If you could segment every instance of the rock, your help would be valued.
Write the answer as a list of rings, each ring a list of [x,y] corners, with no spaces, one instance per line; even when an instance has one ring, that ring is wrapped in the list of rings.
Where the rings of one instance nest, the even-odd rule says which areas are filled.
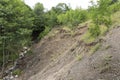
[[[15,78],[18,78],[18,75],[15,75]]]
[[[24,53],[22,51],[19,55],[19,59],[22,59],[24,57]]]
[[[25,50],[29,49],[27,47],[23,47],[24,51]]]

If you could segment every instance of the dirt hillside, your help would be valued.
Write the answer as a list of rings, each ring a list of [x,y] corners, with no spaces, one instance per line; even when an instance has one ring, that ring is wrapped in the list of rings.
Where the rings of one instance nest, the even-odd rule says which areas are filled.
[[[43,39],[37,44],[34,45],[32,49],[34,54],[34,55],[27,59],[30,61],[26,62],[30,65],[27,65],[24,73],[16,80],[120,80],[120,41],[119,43],[120,37],[120,29],[119,27],[114,29],[107,33],[107,34],[104,38],[104,39],[101,43],[100,42],[101,46],[94,54],[90,55],[89,52],[89,45],[84,44],[81,40],[80,42],[81,37],[87,29],[87,24],[84,26],[80,26],[72,32],[70,29],[65,28],[59,29],[61,28],[56,28],[51,31],[48,36],[47,36]]]

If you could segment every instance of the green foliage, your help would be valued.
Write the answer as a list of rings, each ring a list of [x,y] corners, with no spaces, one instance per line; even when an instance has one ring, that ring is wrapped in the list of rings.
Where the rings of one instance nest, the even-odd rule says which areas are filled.
[[[6,55],[5,56],[5,58],[8,54],[8,53],[12,55],[9,55],[9,58],[10,60],[14,58],[14,59],[18,56],[14,55],[19,52],[19,51],[23,46],[27,46],[28,45],[30,41],[31,29],[33,25],[33,21],[34,19],[32,10],[20,0],[0,0],[0,8],[1,6],[0,13],[0,28],[4,29],[1,31],[0,32],[1,33],[0,36],[0,54],[1,58],[3,55],[2,54]],[[2,60],[3,58],[0,59]],[[0,61],[0,63],[1,62],[3,61]]]
[[[33,8],[35,19],[34,20],[34,24],[33,29],[36,30],[40,30],[42,32],[44,30],[45,22],[45,17],[43,16],[45,16],[44,12],[44,8],[43,4],[39,3],[36,3],[34,9]]]
[[[34,9],[33,8],[34,13],[38,16],[43,15],[44,11],[43,13],[44,9],[44,8],[43,4],[39,3],[36,3]]]
[[[111,23],[111,17],[110,19],[111,13],[109,9],[109,5],[111,2],[111,0],[99,0],[97,5],[94,5],[90,8],[92,13],[92,19],[93,21],[97,26],[103,24],[107,26],[109,26]]]
[[[59,3],[56,7],[52,7],[52,10],[55,11],[56,14],[60,14],[65,13],[70,10],[70,8],[67,4],[63,3]]]
[[[44,31],[45,27],[45,21],[46,23],[45,19],[45,15],[44,8],[43,4],[39,3],[36,3],[34,9],[33,8],[34,15],[34,19],[35,17],[34,22],[34,26],[32,26],[33,31],[32,32],[32,39],[33,41],[37,40],[38,37],[41,32]]]
[[[111,5],[110,5],[109,9],[111,13],[114,13],[120,10],[120,2],[117,2],[115,3]]]
[[[45,22],[46,26],[52,27],[56,27],[54,26],[59,25],[57,18],[57,16],[61,15],[59,14],[65,14],[68,10],[69,12],[70,8],[67,4],[63,3],[59,3],[57,6],[53,7],[52,8],[51,10],[46,12],[45,15],[46,20],[45,18],[45,20],[46,24]]]
[[[89,26],[88,32],[91,34],[89,35],[95,38],[99,36],[100,35],[106,34],[105,33],[108,29],[112,22],[111,19],[111,12],[110,8],[111,4],[110,6],[111,2],[111,0],[99,0],[96,5],[92,0],[91,2],[92,6],[91,7],[90,6],[88,10],[89,12],[89,17],[90,15],[93,23],[93,24]],[[106,27],[102,27],[101,29],[101,25],[104,25]]]
[[[46,18],[46,26],[55,27],[56,24],[57,26],[57,18],[58,14],[53,10],[51,10],[47,12],[45,16]]]
[[[40,33],[39,37],[40,39],[44,37],[44,36],[48,34],[51,29],[51,28],[46,26],[44,31],[41,33]]]
[[[60,14],[57,18],[58,18],[58,22],[62,24],[67,25],[72,24],[73,26],[77,26],[78,24],[83,22],[87,20],[87,11],[85,10],[79,9],[75,9],[77,10],[72,10],[68,11],[64,14]]]
[[[90,32],[88,31],[82,36],[81,40],[85,42],[87,44],[94,42],[96,38],[92,36]]]
[[[66,13],[58,15],[57,18],[59,24],[67,25],[72,27],[78,25],[78,24],[83,22],[87,20],[89,18],[91,18],[94,24],[95,25],[90,26],[91,28],[89,30],[90,34],[94,37],[98,37],[99,35],[103,35],[108,29],[112,22],[111,19],[111,13],[115,11],[118,11],[119,10],[119,6],[120,2],[119,2],[116,0],[100,0],[96,3],[98,4],[94,4],[94,2],[90,2],[92,3],[92,6],[87,10],[89,11],[80,9],[72,10],[68,10]],[[99,27],[102,25],[107,26],[105,27],[101,27],[103,28]]]
[[[89,31],[91,35],[91,36],[95,37],[99,36],[100,32],[100,29],[98,25],[94,24],[92,24],[91,26],[90,24]]]

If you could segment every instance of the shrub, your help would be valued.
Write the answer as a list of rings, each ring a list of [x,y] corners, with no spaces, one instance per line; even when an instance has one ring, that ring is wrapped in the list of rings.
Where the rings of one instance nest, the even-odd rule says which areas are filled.
[[[109,7],[110,12],[113,13],[114,13],[120,10],[120,2],[117,2],[113,4]]]
[[[89,31],[92,37],[98,37],[100,33],[100,27],[99,26],[95,24],[91,24],[89,27]]]
[[[78,24],[83,22],[87,20],[88,16],[87,18],[87,11],[85,10],[79,9],[75,9],[77,10],[72,10],[68,11],[64,14],[60,14],[57,18],[59,23],[66,25],[68,25],[72,24],[73,26],[77,26]]]
[[[48,27],[46,26],[44,31],[41,33],[40,32],[39,39],[40,39],[44,37],[44,36],[48,34],[51,29],[51,27]]]
[[[99,36],[99,35],[103,35],[108,29],[112,22],[111,19],[111,14],[109,6],[110,7],[111,0],[99,0],[97,4],[94,4],[94,2],[90,2],[92,3],[92,5],[89,9],[90,14],[89,15],[91,14],[91,17],[93,24],[89,26],[88,32],[91,34],[89,35],[95,38]],[[101,27],[101,25],[107,26],[105,27]]]

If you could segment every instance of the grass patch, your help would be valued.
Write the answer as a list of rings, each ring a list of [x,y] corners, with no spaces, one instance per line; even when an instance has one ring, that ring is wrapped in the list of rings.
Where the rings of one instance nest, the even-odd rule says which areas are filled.
[[[67,32],[68,32],[72,35],[74,35],[74,32],[72,28],[68,26],[63,26],[63,28],[62,29]]]
[[[91,47],[90,51],[90,55],[91,55],[97,51],[100,47],[101,45],[102,44],[98,43],[96,45]]]
[[[90,32],[88,31],[82,36],[81,40],[85,42],[87,44],[94,42],[96,39],[95,37],[92,37]]]
[[[77,60],[80,61],[83,57],[83,55],[81,54],[79,55],[77,55]]]
[[[74,28],[67,26],[62,26],[63,33],[64,31],[66,35],[67,33],[68,35],[73,36],[75,35]]]
[[[98,38],[96,37],[99,37],[101,30],[103,30],[102,27],[100,31],[100,27],[95,25],[95,24],[91,22],[92,23],[89,23],[88,27],[88,31],[82,36],[81,40],[85,42],[87,44],[89,44],[93,42]],[[103,32],[104,32],[105,31],[103,31]]]
[[[71,32],[71,28],[66,26],[65,25],[62,29],[68,32]]]

